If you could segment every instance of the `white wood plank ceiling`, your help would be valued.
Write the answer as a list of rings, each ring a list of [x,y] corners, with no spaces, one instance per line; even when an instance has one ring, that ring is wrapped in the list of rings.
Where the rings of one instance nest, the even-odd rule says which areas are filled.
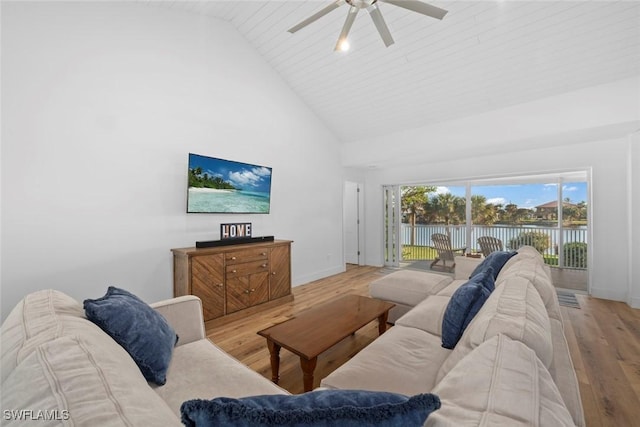
[[[449,11],[442,22],[386,3],[378,3],[396,44],[386,49],[367,12],[360,11],[349,36],[351,48],[348,52],[333,52],[349,7],[344,5],[294,34],[286,32],[289,28],[331,3],[334,0],[191,1],[148,1],[149,6],[171,8],[210,16],[231,23],[342,141],[346,143],[488,111],[634,76],[640,75],[640,1],[514,1],[426,1]]]

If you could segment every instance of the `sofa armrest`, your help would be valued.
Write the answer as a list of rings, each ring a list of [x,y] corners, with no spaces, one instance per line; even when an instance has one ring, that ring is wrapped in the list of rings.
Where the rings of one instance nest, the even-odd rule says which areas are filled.
[[[470,275],[476,267],[478,265],[482,262],[483,258],[474,258],[463,256],[455,256],[455,265],[454,280],[468,280]]]
[[[149,305],[162,314],[175,331],[179,337],[178,346],[203,339],[206,337],[203,318],[202,303],[198,296],[187,295],[156,302]]]

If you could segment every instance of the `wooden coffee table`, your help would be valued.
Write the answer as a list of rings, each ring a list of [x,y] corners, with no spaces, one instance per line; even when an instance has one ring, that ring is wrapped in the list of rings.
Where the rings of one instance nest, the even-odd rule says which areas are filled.
[[[282,346],[299,356],[303,375],[304,391],[310,391],[313,387],[313,377],[318,355],[327,350],[345,338],[375,319],[379,321],[379,335],[385,332],[388,313],[396,304],[357,295],[347,295],[311,309],[304,311],[291,319],[258,332],[258,334],[266,338],[269,351],[272,371],[272,381],[277,384],[279,380],[280,350]]]

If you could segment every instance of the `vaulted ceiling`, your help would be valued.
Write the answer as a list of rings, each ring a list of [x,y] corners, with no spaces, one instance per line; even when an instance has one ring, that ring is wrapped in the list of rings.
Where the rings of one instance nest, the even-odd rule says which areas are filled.
[[[521,0],[485,1],[427,1],[449,11],[442,22],[383,2],[377,3],[396,42],[387,49],[366,10],[358,15],[349,37],[351,48],[348,52],[335,52],[334,47],[346,18],[348,6],[343,5],[293,35],[287,32],[289,28],[330,4],[335,0],[187,1],[147,1],[149,6],[175,9],[209,16],[231,23],[336,135],[341,141],[346,143],[480,113],[634,76],[640,75],[640,1],[531,1]]]

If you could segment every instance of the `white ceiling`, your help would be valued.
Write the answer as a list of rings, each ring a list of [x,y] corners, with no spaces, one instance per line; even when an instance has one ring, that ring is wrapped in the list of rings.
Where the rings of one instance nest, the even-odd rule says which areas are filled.
[[[350,34],[351,50],[345,53],[333,50],[349,8],[344,5],[294,34],[286,32],[289,28],[333,2],[329,0],[196,1],[172,0],[158,2],[151,0],[149,6],[175,9],[211,16],[231,23],[340,139],[345,143],[480,113],[629,77],[640,75],[640,1],[517,1],[427,1],[449,11],[442,22],[383,2],[379,6],[396,43],[386,49],[366,11],[359,12]]]

